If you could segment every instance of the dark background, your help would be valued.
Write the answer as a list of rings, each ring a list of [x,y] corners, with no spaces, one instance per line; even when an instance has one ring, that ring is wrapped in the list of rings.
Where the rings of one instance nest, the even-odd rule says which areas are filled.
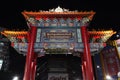
[[[8,28],[17,29],[28,29],[27,25],[26,24],[25,20],[22,14],[20,13],[24,11],[24,10],[31,11],[47,10],[51,9],[56,8],[59,6],[63,8],[64,8],[68,9],[72,11],[72,10],[85,11],[90,11],[92,10],[96,12],[95,16],[94,16],[93,20],[90,25],[89,28],[92,29],[94,28],[95,29],[101,28],[108,29],[112,28],[113,30],[117,30],[119,29],[120,21],[120,17],[119,2],[111,0],[98,0],[100,1],[92,0],[11,0],[9,1],[5,0],[1,2],[0,3],[0,26]]]

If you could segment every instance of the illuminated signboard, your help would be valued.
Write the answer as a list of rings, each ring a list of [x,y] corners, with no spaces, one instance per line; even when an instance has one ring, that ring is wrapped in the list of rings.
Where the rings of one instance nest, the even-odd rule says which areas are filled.
[[[76,33],[76,29],[42,29],[41,40],[41,42],[77,42],[76,39],[77,38]]]

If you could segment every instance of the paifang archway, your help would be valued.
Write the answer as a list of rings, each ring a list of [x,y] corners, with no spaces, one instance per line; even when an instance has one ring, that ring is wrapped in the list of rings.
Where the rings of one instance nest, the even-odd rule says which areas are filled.
[[[27,31],[3,31],[2,34],[6,35],[10,40],[12,43],[12,45],[18,52],[23,54],[26,55],[26,63],[25,67],[24,78],[23,80],[35,80],[36,64],[36,60],[38,56],[44,56],[45,54],[49,54],[54,51],[56,54],[58,51],[62,51],[62,54],[70,54],[80,53],[82,52],[83,53],[82,60],[82,68],[83,80],[94,80],[94,76],[92,67],[91,54],[92,51],[98,50],[104,47],[105,46],[104,43],[101,43],[105,41],[103,41],[100,43],[89,43],[89,41],[88,34],[90,33],[92,37],[93,32],[87,32],[87,28],[92,20],[93,16],[94,16],[95,12],[91,11],[86,12],[70,11],[66,10],[68,9],[63,9],[59,7],[58,8],[49,10],[50,11],[42,11],[36,12],[26,11],[22,12],[23,16],[24,16],[27,23],[29,27],[29,30]],[[101,40],[101,38],[98,34],[104,34],[104,32],[98,32],[97,31],[96,36],[99,36]],[[114,33],[111,31],[110,30],[109,35],[106,40]],[[105,33],[108,35],[108,32]]]

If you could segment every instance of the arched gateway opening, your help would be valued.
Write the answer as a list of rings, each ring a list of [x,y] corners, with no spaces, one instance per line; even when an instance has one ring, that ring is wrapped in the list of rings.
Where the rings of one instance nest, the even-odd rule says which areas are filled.
[[[88,35],[87,27],[88,27],[90,22],[91,22],[95,12],[92,11],[86,12],[70,11],[59,7],[55,9],[51,9],[48,11],[42,11],[36,12],[26,11],[22,12],[29,27],[29,31],[7,31],[5,30],[1,33],[8,37],[12,43],[11,47],[12,46],[20,53],[26,55],[26,63],[25,67],[24,78],[23,80],[73,80],[94,80],[94,75],[92,66],[91,53],[95,51],[98,51],[105,46],[103,42],[105,41],[103,41],[99,43],[94,43],[96,38],[89,38],[91,37],[93,33],[89,32],[91,35]],[[108,36],[107,34],[107,38],[108,38],[114,33],[110,31]],[[104,32],[100,32],[95,33],[100,35]],[[100,36],[98,37],[101,39]],[[105,33],[108,34],[108,33],[109,32]]]
[[[38,64],[36,72],[36,75],[35,80],[78,80],[76,79],[80,80],[83,80],[82,77],[81,60],[81,58],[76,56],[73,56],[68,54],[68,55],[63,54],[59,54],[55,55],[57,54],[53,54],[51,55],[47,55],[40,58],[38,58],[37,64]]]

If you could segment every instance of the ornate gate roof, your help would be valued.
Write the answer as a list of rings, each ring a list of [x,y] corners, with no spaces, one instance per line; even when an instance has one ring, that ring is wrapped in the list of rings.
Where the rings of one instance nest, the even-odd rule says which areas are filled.
[[[80,11],[74,10],[76,11],[69,11],[68,9],[60,8],[58,5],[58,7],[54,9],[50,9],[49,11],[42,11],[42,10],[35,12],[37,11],[23,11],[22,13],[26,20],[26,23],[27,21],[29,27],[33,26],[37,27],[36,41],[34,44],[34,51],[39,54],[41,55],[44,54],[57,53],[65,53],[69,54],[73,53],[82,52],[84,47],[82,42],[81,35],[80,27],[85,26],[87,27],[92,20],[92,19],[95,14],[95,12],[91,11]],[[28,40],[28,35],[29,31],[10,31],[4,30],[4,31],[0,33],[4,34],[11,42],[13,48],[14,47],[19,53],[26,54],[29,41]],[[107,31],[88,31],[89,37],[90,51],[92,52],[100,49],[104,47],[105,45],[105,43],[110,36],[114,34],[115,33],[111,30]]]

